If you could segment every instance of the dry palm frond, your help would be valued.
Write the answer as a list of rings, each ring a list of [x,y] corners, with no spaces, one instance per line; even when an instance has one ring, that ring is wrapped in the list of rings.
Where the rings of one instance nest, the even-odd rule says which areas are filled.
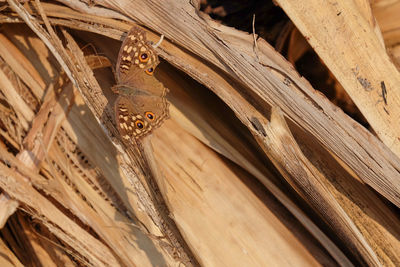
[[[398,129],[399,107],[395,85],[400,77],[385,51],[384,41],[396,58],[396,36],[389,33],[393,26],[381,0],[371,7],[362,3],[328,5],[316,0],[300,6],[291,0],[276,0],[293,23],[281,12],[272,19],[262,17],[279,9],[270,3],[253,5],[258,9],[248,9],[250,3],[226,1],[202,1],[203,13],[199,1],[98,1],[85,3],[77,0],[20,2],[8,0],[2,3],[0,41],[0,179],[2,211],[2,251],[13,264],[36,265],[151,266],[202,265],[208,266],[325,265],[398,265],[400,261],[400,219],[397,212],[400,205],[400,170]],[[115,96],[110,89],[115,83],[112,71],[123,35],[134,25],[140,25],[155,44],[163,34],[165,39],[157,49],[162,61],[155,74],[169,89],[171,119],[142,142],[125,144],[114,125],[113,105]],[[342,92],[344,101],[333,99],[335,103],[346,103],[346,110],[372,127],[373,134],[347,115],[301,77],[290,63],[255,33],[257,32],[270,41],[298,67],[314,50],[324,63],[308,67],[315,73],[330,72],[323,82],[311,81],[314,86],[331,83]],[[251,32],[247,33],[215,22],[210,16]],[[273,27],[257,26],[258,21],[269,25],[279,20]],[[375,12],[382,31],[375,25]],[[337,43],[349,39],[343,46]]]

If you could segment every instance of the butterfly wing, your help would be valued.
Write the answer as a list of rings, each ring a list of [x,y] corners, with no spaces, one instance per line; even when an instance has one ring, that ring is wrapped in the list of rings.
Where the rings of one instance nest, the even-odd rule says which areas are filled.
[[[165,97],[144,94],[137,94],[133,96],[119,96],[116,101],[115,108],[115,113],[117,117],[117,125],[123,139],[128,140],[132,138],[138,139],[147,135],[153,130],[159,127],[163,122],[163,121],[169,117],[168,109],[169,105]]]
[[[146,74],[147,76],[152,77],[152,75],[159,62],[158,57],[151,44],[147,41],[145,31],[137,27],[133,27],[128,33],[122,44],[120,49],[116,66],[116,76],[117,84],[138,84],[136,87],[140,86],[137,79],[137,74],[140,73]]]

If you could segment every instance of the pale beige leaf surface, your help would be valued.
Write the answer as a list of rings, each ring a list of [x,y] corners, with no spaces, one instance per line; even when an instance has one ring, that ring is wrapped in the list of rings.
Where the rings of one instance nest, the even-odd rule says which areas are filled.
[[[399,121],[400,115],[398,108],[400,104],[400,93],[397,86],[400,82],[400,75],[388,56],[379,36],[375,34],[374,29],[364,15],[363,10],[353,1],[336,1],[328,3],[319,0],[303,2],[286,0],[278,1],[278,4],[282,7],[326,64],[342,85],[363,114],[379,137],[396,155],[400,157],[400,125]],[[383,82],[388,92],[389,101],[379,101],[382,95]],[[325,31],[319,30],[322,25]]]
[[[220,266],[224,265],[235,266],[302,266],[319,265],[300,242],[272,212],[271,207],[266,206],[263,202],[265,192],[254,193],[244,184],[249,178],[246,173],[230,166],[228,162],[209,149],[205,149],[204,145],[181,129],[172,121],[168,121],[161,131],[155,134],[152,141],[156,159],[158,159],[165,175],[165,180],[159,181],[171,209],[173,216],[184,233],[196,255],[208,255],[199,261],[203,266]],[[176,144],[173,146],[167,145],[171,143]],[[180,155],[174,157],[170,155]]]

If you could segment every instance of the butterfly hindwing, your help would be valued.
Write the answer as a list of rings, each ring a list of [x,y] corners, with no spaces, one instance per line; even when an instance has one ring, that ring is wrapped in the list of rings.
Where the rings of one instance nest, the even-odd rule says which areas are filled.
[[[123,138],[124,139],[128,140],[132,138],[138,139],[147,135],[153,130],[159,127],[169,115],[168,109],[169,105],[165,98],[156,96],[140,95],[134,96],[119,96],[116,101],[115,108],[117,119],[118,128]]]

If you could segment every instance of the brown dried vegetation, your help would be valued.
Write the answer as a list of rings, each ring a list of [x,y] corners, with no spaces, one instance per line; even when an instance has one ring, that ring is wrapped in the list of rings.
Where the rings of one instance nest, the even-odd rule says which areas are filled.
[[[400,0],[307,1],[288,0],[260,1],[87,0],[30,1],[0,0],[0,171],[1,265],[34,266],[179,266],[278,266],[343,265],[400,266],[400,77],[398,70],[400,55]],[[155,74],[170,90],[169,96],[171,118],[148,138],[137,144],[123,144],[114,124],[113,102],[116,96],[110,90],[114,83],[113,70],[122,38],[133,25],[139,25],[147,31],[148,39],[156,43],[162,33],[166,38],[157,49],[162,61]]]

